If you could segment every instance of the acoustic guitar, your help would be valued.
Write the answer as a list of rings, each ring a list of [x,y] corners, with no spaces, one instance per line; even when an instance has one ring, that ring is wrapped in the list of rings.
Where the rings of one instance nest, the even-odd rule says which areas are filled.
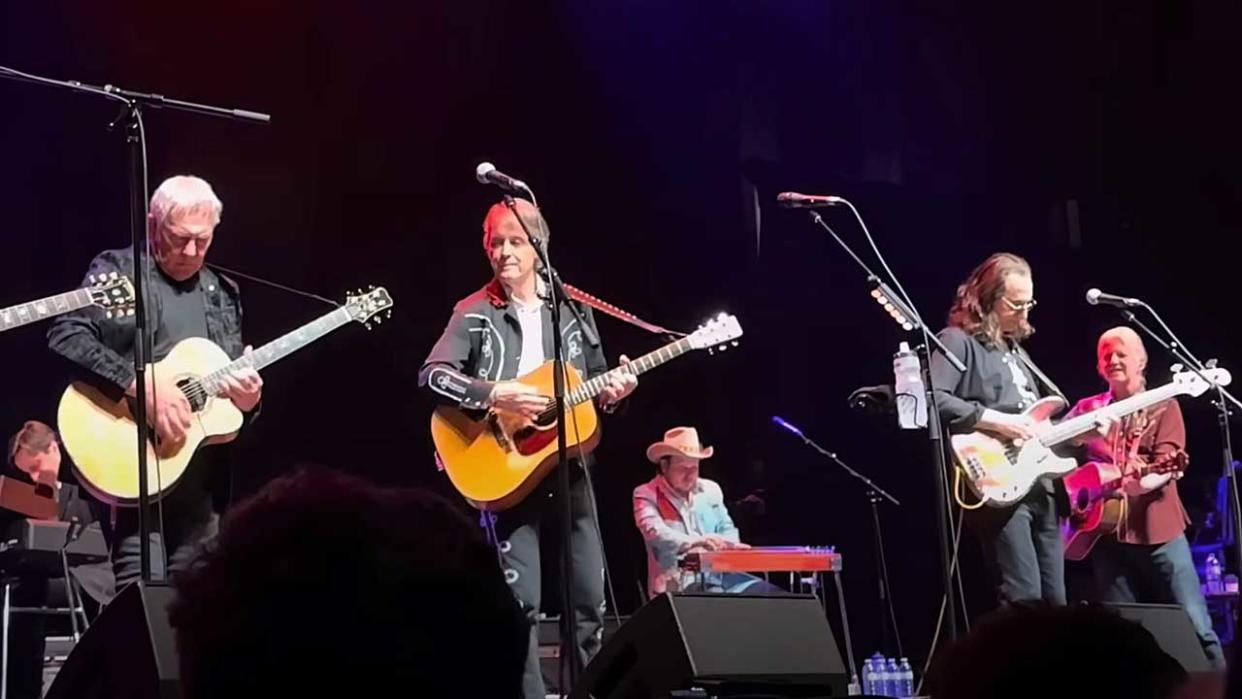
[[[165,443],[151,429],[147,452],[149,491],[152,503],[174,489],[200,445],[224,443],[234,439],[243,422],[243,415],[228,398],[221,396],[224,377],[241,368],[260,370],[354,320],[370,328],[370,321],[380,322],[394,303],[383,287],[348,297],[345,305],[231,362],[224,350],[206,338],[188,338],[176,344],[165,358],[151,366],[152,376],[172,376],[194,412],[192,424],[183,440]],[[139,480],[137,427],[131,397],[113,401],[87,382],[74,382],[63,393],[58,408],[58,428],[81,484],[102,501],[119,506],[136,506]]]
[[[516,505],[539,483],[557,463],[557,427],[555,409],[551,406],[533,420],[500,410],[473,411],[447,406],[436,408],[431,419],[431,434],[440,460],[454,487],[475,507],[482,510],[502,510]],[[630,363],[585,381],[574,367],[566,366],[568,378],[565,388],[566,408],[566,437],[568,452],[575,457],[590,453],[599,441],[599,424],[592,401],[608,383],[611,376],[623,372],[639,375],[693,350],[726,348],[743,334],[736,317],[722,313],[689,335],[634,360]],[[553,362],[549,361],[534,371],[516,380],[535,387],[550,400],[553,390]]]

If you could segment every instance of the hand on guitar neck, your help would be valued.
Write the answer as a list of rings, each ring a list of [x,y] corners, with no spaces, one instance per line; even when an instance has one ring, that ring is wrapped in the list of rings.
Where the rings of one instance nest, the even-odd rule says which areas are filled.
[[[1123,476],[1122,489],[1129,496],[1138,496],[1160,489],[1171,480],[1177,480],[1183,476],[1188,465],[1188,454],[1184,450],[1161,456],[1150,463],[1137,459],[1131,463],[1127,473]]]

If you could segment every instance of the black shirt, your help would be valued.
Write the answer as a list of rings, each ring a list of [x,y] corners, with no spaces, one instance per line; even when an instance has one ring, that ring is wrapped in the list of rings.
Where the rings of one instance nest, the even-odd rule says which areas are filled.
[[[965,372],[959,372],[938,350],[932,357],[931,374],[941,418],[950,432],[966,432],[972,430],[986,408],[1006,413],[1019,413],[1040,398],[1039,385],[1014,348],[1008,346],[997,348],[989,347],[960,328],[950,327],[941,331],[938,336],[945,346],[959,358],[966,367]]]
[[[196,274],[186,281],[177,281],[169,277],[157,266],[158,272],[150,276],[152,297],[157,297],[161,313],[154,328],[153,343],[154,361],[162,360],[179,341],[192,337],[207,338],[206,301],[201,285],[201,274]]]

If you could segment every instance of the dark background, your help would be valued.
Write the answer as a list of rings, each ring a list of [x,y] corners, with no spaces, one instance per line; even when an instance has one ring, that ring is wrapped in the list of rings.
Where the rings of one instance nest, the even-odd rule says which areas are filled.
[[[1149,300],[1194,347],[1236,369],[1234,240],[1242,225],[1242,114],[1236,94],[1242,12],[1227,0],[1000,4],[926,1],[650,2],[464,0],[397,4],[254,0],[242,3],[8,3],[0,13],[0,63],[32,72],[272,113],[271,126],[257,126],[168,111],[147,113],[152,187],[171,174],[195,173],[211,181],[226,205],[211,260],[337,299],[358,285],[386,285],[398,303],[394,320],[372,332],[349,327],[267,370],[264,413],[238,444],[238,495],[301,463],[324,464],[393,484],[420,484],[451,493],[435,470],[426,425],[431,404],[414,386],[413,376],[457,300],[487,281],[478,226],[496,191],[473,182],[474,164],[487,159],[536,188],[553,231],[555,260],[565,279],[657,323],[689,330],[720,309],[739,315],[747,334],[740,348],[711,358],[702,352],[645,377],[624,415],[607,420],[596,479],[606,543],[621,611],[634,610],[645,559],[629,514],[629,490],[652,475],[642,450],[674,424],[694,424],[718,454],[704,465],[733,501],[762,487],[767,515],[754,519],[735,507],[745,538],[760,543],[837,545],[843,553],[857,651],[868,655],[880,644],[869,516],[865,498],[852,481],[768,421],[780,413],[897,495],[904,506],[883,509],[894,590],[907,656],[926,654],[939,602],[929,461],[922,437],[849,410],[844,397],[855,387],[891,380],[891,357],[903,333],[874,305],[856,268],[804,216],[771,206],[776,191],[843,193],[856,201],[892,266],[929,320],[940,323],[957,284],[985,255],[1001,249],[1021,253],[1034,265],[1037,297],[1031,353],[1072,397],[1101,389],[1093,367],[1096,334],[1120,320],[1112,309],[1086,307],[1081,296],[1090,285]],[[5,270],[0,303],[10,304],[72,288],[97,250],[128,244],[125,150],[120,135],[106,131],[113,104],[36,85],[0,81],[0,214]],[[37,326],[4,334],[0,347],[7,369],[0,428],[10,433],[26,418],[50,420],[64,381]],[[247,340],[259,345],[327,310],[309,301],[244,282]],[[1184,400],[1195,462],[1182,494],[1197,519],[1220,471],[1215,421],[1206,401]],[[661,340],[606,318],[600,322],[609,358],[652,350]],[[977,614],[991,605],[974,540],[963,543],[970,607]],[[861,250],[863,237],[845,211],[831,210],[826,218]],[[1163,382],[1169,362],[1152,347],[1152,378]]]

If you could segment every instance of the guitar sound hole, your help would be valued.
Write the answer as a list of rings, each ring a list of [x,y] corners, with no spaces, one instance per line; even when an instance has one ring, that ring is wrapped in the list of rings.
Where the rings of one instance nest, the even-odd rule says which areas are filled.
[[[194,412],[199,412],[205,407],[207,396],[198,381],[192,378],[187,378],[178,381],[177,386],[182,391]]]

